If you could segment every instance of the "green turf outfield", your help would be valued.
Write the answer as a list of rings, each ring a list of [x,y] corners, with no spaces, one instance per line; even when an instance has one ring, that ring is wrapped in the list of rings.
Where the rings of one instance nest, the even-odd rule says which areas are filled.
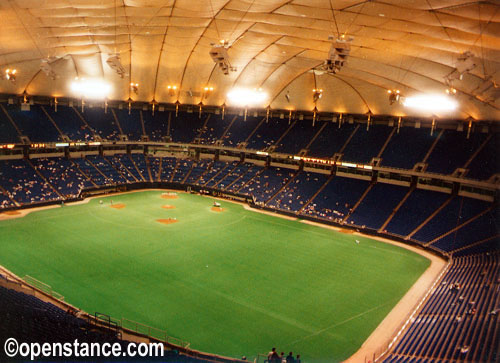
[[[305,361],[339,361],[353,354],[398,301],[429,265],[429,260],[405,249],[372,240],[245,210],[242,206],[222,201],[225,212],[218,213],[211,211],[211,199],[195,195],[181,194],[174,200],[162,199],[159,190],[102,198],[104,205],[97,198],[86,204],[36,212],[22,218],[0,222],[0,264],[21,276],[29,275],[49,284],[69,302],[90,313],[97,311],[118,318],[124,317],[166,330],[171,335],[191,342],[191,348],[236,357],[253,357],[276,346],[279,351],[300,353]],[[167,225],[158,223],[155,219],[177,217],[178,223]],[[109,208],[110,199],[115,203],[125,203],[126,209]],[[165,204],[175,205],[176,209],[162,209]]]

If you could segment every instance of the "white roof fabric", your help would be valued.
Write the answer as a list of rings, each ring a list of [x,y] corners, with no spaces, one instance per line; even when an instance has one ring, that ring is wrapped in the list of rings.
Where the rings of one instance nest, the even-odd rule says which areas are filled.
[[[445,79],[457,65],[459,54],[470,51],[477,66],[451,84],[458,91],[456,97],[460,104],[459,110],[451,114],[436,114],[437,117],[473,118],[479,120],[500,120],[499,88],[500,82],[500,4],[495,1],[429,0],[192,0],[0,0],[0,60],[2,75],[6,68],[17,68],[16,83],[0,80],[0,93],[73,97],[69,84],[76,76],[102,78],[111,83],[113,90],[108,99],[172,103],[217,105],[230,104],[225,95],[234,87],[262,88],[270,97],[260,106],[275,109],[312,110],[314,106],[312,88],[323,88],[323,97],[315,104],[319,111],[382,114],[398,116],[432,116],[407,109],[398,104],[389,105],[387,89],[399,89],[404,96],[426,92],[443,93],[447,87]],[[327,57],[331,42],[327,38],[342,34],[353,37],[351,52],[346,65],[336,74],[314,72]],[[230,62],[238,71],[224,75],[209,56],[210,45],[222,39],[228,41]],[[105,62],[115,52],[119,54],[128,75],[121,79]],[[40,70],[41,59],[50,59],[51,66],[58,76],[54,81]],[[129,82],[140,83],[138,95],[130,91]],[[211,86],[215,89],[207,98],[202,95],[204,86]],[[177,92],[168,92],[167,85],[177,85]]]

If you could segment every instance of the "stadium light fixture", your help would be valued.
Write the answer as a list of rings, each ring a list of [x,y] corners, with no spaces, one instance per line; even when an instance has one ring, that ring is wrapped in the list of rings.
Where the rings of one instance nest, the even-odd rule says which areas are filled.
[[[10,81],[14,83],[16,81],[16,77],[17,71],[16,69],[12,69],[8,68],[10,69],[6,69],[5,74],[5,79]]]
[[[316,89],[316,88],[312,90],[313,94],[313,102],[315,103],[320,99],[321,99],[323,93],[323,89]]]
[[[169,95],[172,96],[174,96],[177,89],[177,86],[175,85],[168,85],[167,87]]]
[[[435,112],[439,112],[454,111],[458,106],[457,101],[451,98],[441,94],[424,94],[404,98],[403,105],[406,107],[416,109],[422,111]]]
[[[111,91],[111,85],[108,83],[98,79],[91,79],[79,78],[77,77],[71,84],[71,90],[81,97],[92,99],[101,99],[107,97]]]
[[[238,106],[249,106],[262,104],[268,97],[268,94],[261,89],[262,88],[257,89],[253,89],[235,88],[228,93],[227,96],[231,103]]]
[[[131,92],[132,91],[136,94],[138,94],[139,84],[137,83],[131,82],[130,85]]]
[[[396,89],[394,90],[388,90],[387,92],[389,96],[389,104],[392,105],[395,103],[400,103],[403,97],[402,96],[400,92],[400,90]]]

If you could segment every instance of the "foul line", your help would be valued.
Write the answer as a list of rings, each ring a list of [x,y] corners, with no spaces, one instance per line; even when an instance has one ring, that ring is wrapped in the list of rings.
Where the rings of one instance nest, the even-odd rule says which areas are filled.
[[[392,299],[382,304],[365,311],[356,315],[346,319],[338,323],[336,323],[330,326],[317,331],[309,335],[305,336],[290,343],[290,344],[294,344],[298,342],[306,339],[320,334],[328,330],[344,324],[350,321],[360,317],[371,312],[387,305],[391,304],[395,299]]]

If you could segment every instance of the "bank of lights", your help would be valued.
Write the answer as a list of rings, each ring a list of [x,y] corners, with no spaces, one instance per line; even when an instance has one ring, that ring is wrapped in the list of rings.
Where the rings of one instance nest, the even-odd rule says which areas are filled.
[[[175,85],[168,85],[167,87],[169,95],[172,96],[176,95],[175,94],[176,89],[177,91],[177,86]]]
[[[394,104],[396,102],[400,102],[401,97],[400,90],[396,89],[397,90],[388,90],[387,92],[389,96],[389,101],[390,105]]]
[[[249,106],[262,104],[268,97],[267,93],[260,88],[250,89],[239,88],[235,88],[228,93],[227,96],[230,102],[238,106]]]
[[[132,82],[131,81],[130,86],[131,91],[132,91],[136,94],[138,93],[139,85],[140,84]]]
[[[17,70],[15,69],[6,69],[5,74],[5,78],[13,82],[16,80],[16,76]]]
[[[110,84],[98,79],[88,79],[76,77],[74,81],[71,84],[71,90],[79,96],[86,98],[93,99],[101,99],[107,97],[111,91],[111,86]]]
[[[422,111],[433,112],[442,112],[451,111],[455,110],[458,106],[458,104],[456,100],[442,94],[424,94],[410,97],[406,97],[403,103],[404,106],[407,107]]]
[[[457,94],[457,90],[455,88],[451,87],[445,90],[447,91],[445,91],[447,94],[451,96],[455,96]]]
[[[323,92],[323,89],[316,89],[316,88],[312,90],[313,94],[313,101],[315,102],[319,100],[322,96]]]

